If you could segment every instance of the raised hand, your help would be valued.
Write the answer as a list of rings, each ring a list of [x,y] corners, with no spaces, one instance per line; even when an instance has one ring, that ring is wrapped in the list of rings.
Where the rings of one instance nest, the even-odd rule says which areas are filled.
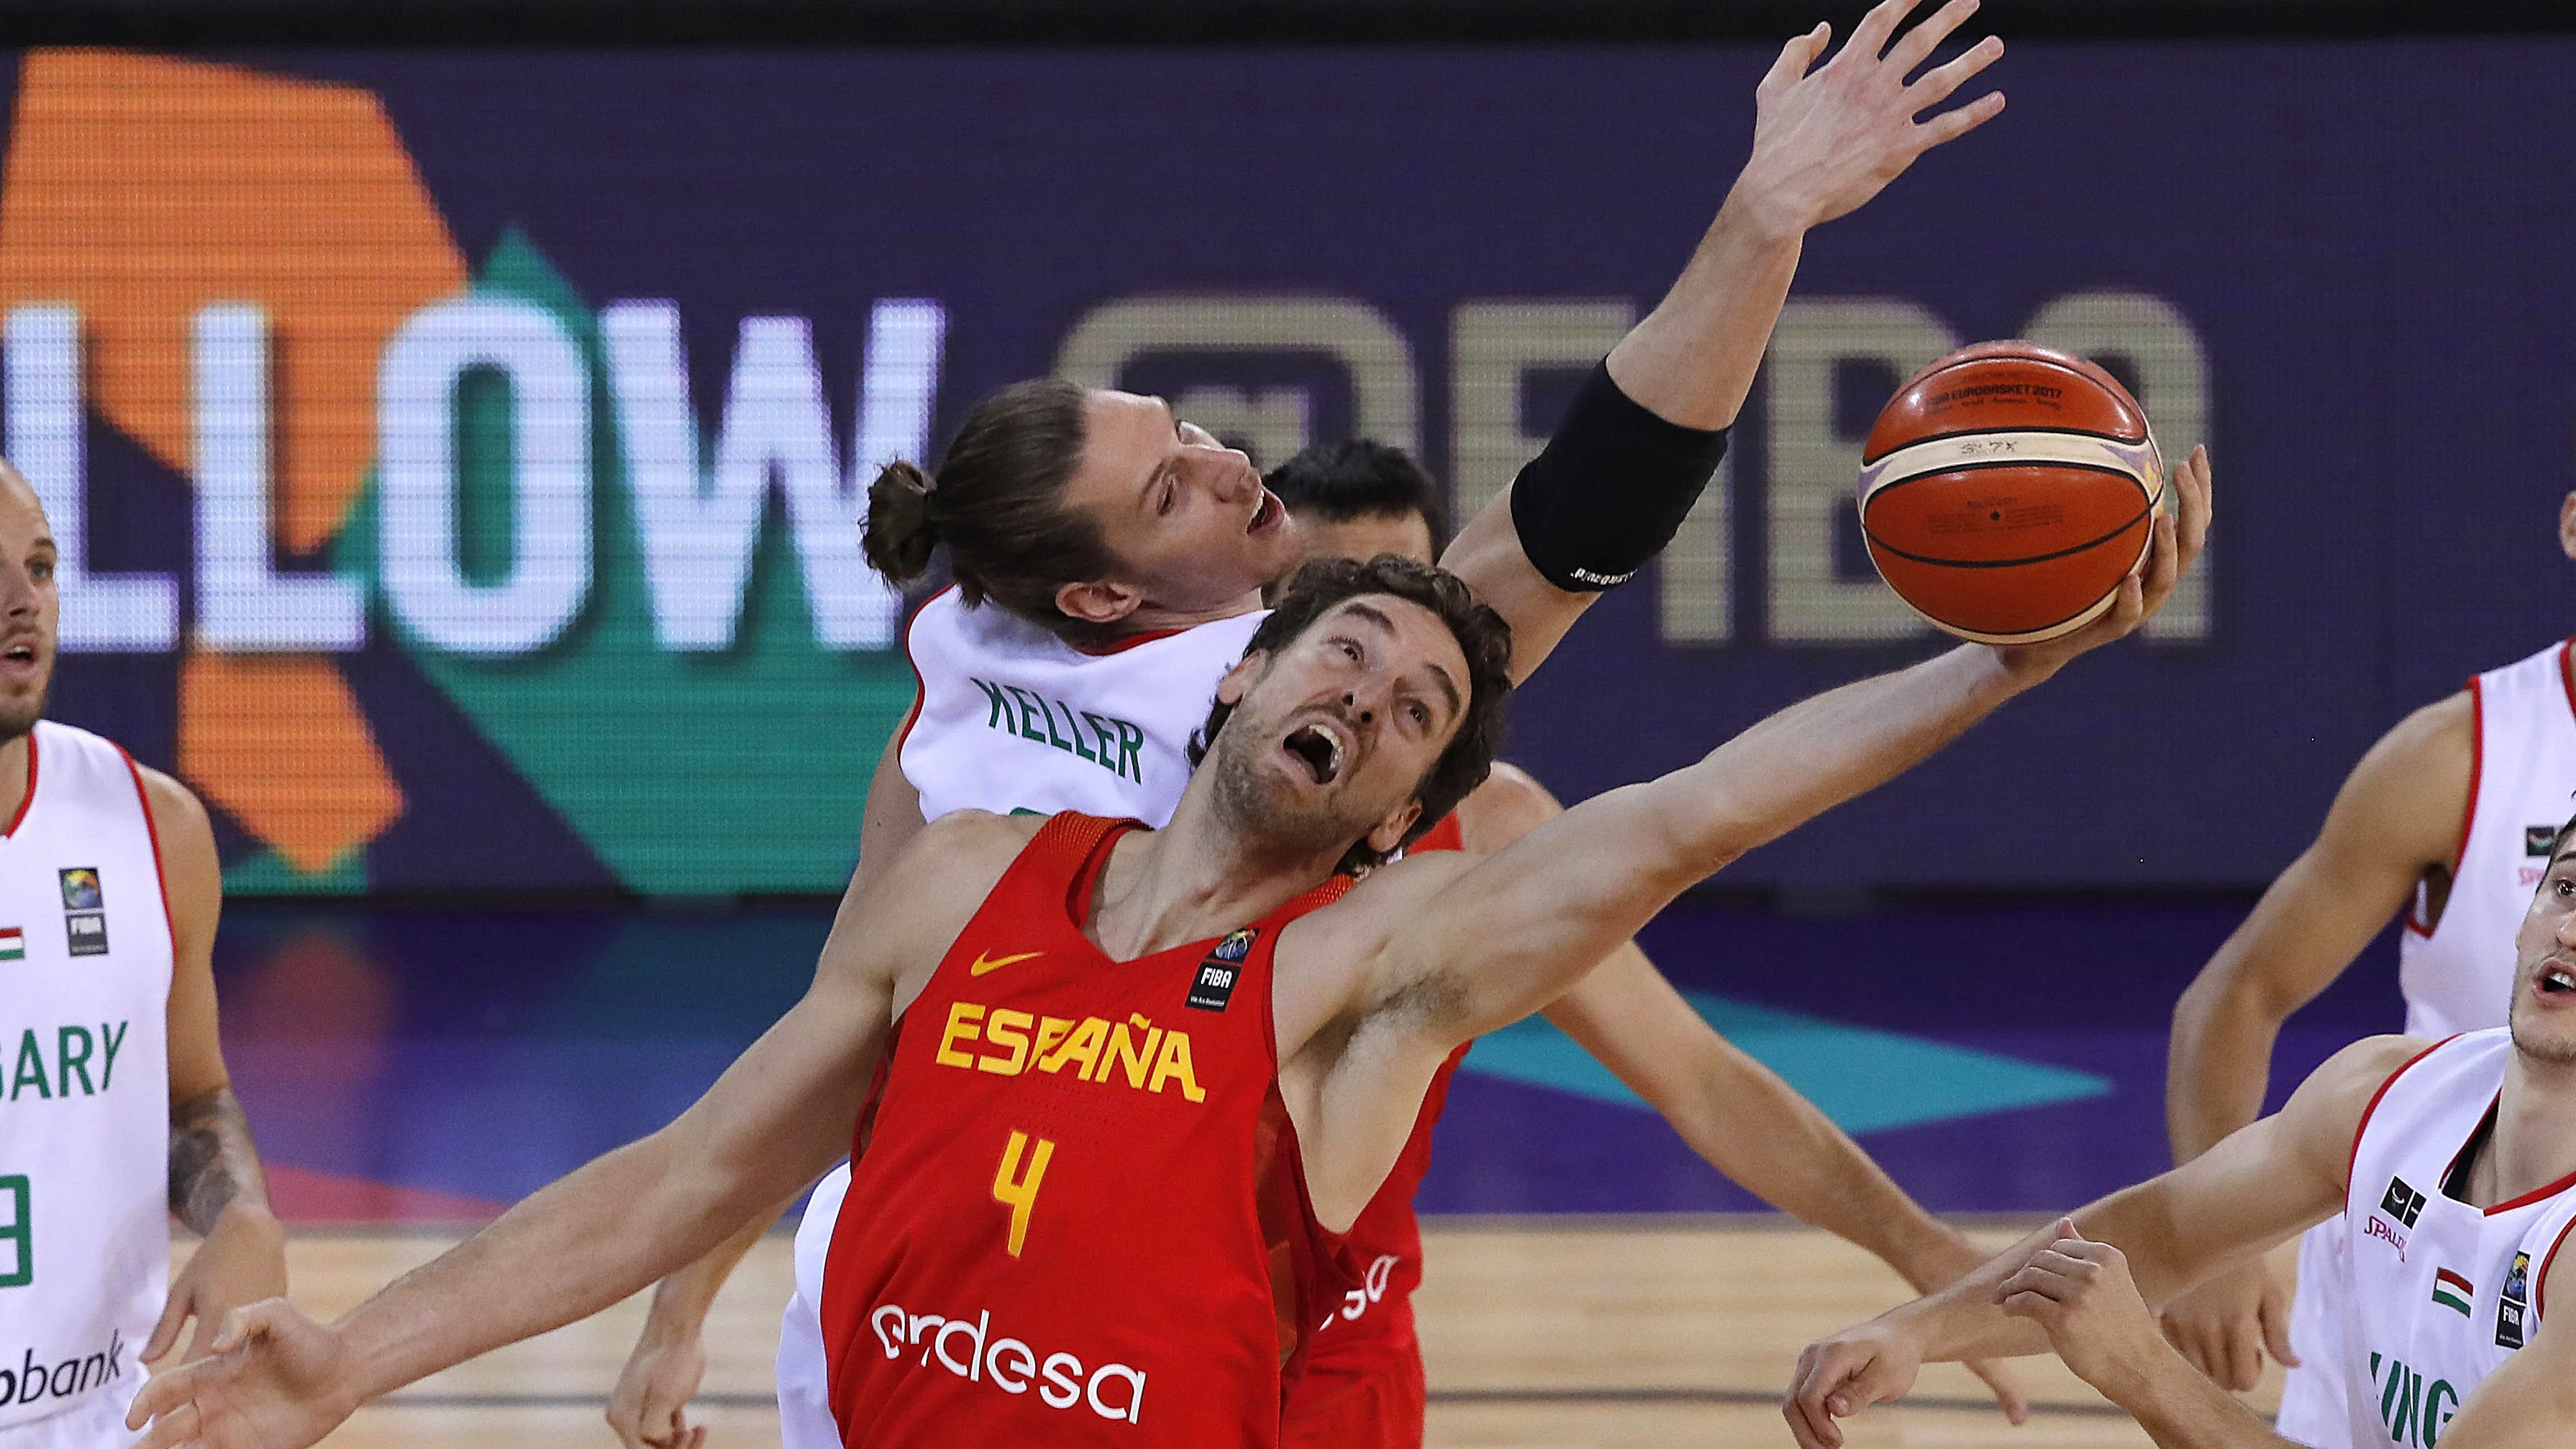
[[[1775,227],[1795,232],[1821,225],[1866,203],[1924,152],[1964,134],[2003,111],[2005,97],[1996,91],[1922,121],[1916,120],[2001,56],[2003,43],[1991,35],[1955,58],[1910,80],[1909,76],[1978,9],[1978,0],[1952,0],[1890,47],[1895,28],[1924,0],[1884,0],[1868,12],[1841,51],[1820,67],[1815,64],[1831,43],[1831,26],[1824,24],[1790,41],[1756,90],[1755,144],[1733,199],[1758,208]]]
[[[359,1399],[341,1385],[344,1356],[339,1336],[281,1299],[269,1299],[228,1313],[213,1342],[214,1355],[152,1379],[138,1395],[126,1419],[128,1429],[151,1428],[140,1449],[306,1449],[351,1415]]]

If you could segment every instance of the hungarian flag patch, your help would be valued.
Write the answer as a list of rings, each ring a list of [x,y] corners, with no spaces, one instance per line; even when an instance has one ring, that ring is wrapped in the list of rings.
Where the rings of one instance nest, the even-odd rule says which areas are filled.
[[[2455,1310],[2464,1316],[2470,1316],[2472,1312],[2470,1301],[2474,1296],[2474,1286],[2465,1277],[2445,1268],[2438,1268],[2431,1294],[2432,1302]]]
[[[21,960],[25,957],[23,930],[17,927],[0,927],[0,961]]]

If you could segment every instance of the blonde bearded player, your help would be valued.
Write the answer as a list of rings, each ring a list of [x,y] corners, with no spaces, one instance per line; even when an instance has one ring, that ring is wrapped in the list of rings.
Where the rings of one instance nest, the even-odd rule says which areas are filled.
[[[898,465],[872,488],[869,555],[894,579],[914,577],[943,544],[963,587],[926,605],[909,634],[916,651],[958,661],[951,690],[917,705],[916,722],[889,748],[872,783],[858,881],[928,820],[964,807],[1066,809],[1161,820],[1190,768],[1180,754],[1214,681],[1233,665],[1261,618],[1259,591],[1300,556],[1290,521],[1242,456],[1176,419],[1159,399],[1023,383],[978,406],[934,477]],[[1714,466],[1777,318],[1805,231],[1860,206],[1922,154],[2001,111],[1998,95],[1916,122],[2002,52],[1992,38],[1915,77],[1933,49],[1975,11],[1974,0],[1954,0],[1898,40],[1893,31],[1920,0],[1889,0],[1870,12],[1839,55],[1818,67],[1831,36],[1825,26],[1790,43],[1757,90],[1754,152],[1678,282],[1596,370],[1551,447],[1460,535],[1443,560],[1514,626],[1513,675],[1526,676],[1600,589],[1632,574],[1669,537]],[[771,1219],[764,1217],[657,1290],[652,1317],[611,1400],[608,1420],[626,1442],[691,1448],[704,1437],[681,1413],[704,1368],[700,1328],[718,1285]],[[839,1442],[822,1407],[820,1330],[811,1304],[842,1171],[826,1181],[800,1234],[804,1301],[790,1306],[779,1353],[782,1420],[790,1446]],[[1040,759],[1045,769],[996,773],[998,759]]]
[[[2021,1243],[1952,1288],[1810,1347],[1784,1410],[1803,1449],[1833,1449],[1844,1441],[1838,1419],[1904,1392],[1922,1361],[1966,1354],[2029,1353],[2052,1347],[2075,1371],[2139,1421],[2162,1449],[2282,1449],[2290,1443],[2167,1346],[2148,1307],[2321,1221],[2339,1237],[2347,1276],[2310,1364],[2341,1379],[2344,1441],[2363,1449],[2487,1449],[2576,1443],[2576,1318],[2554,1326],[2549,1307],[2576,1294],[2576,1270],[2563,1250],[2576,1223],[2576,821],[2549,839],[2544,874],[2513,939],[2505,1025],[2444,1038],[2377,1037],[2344,1049],[2308,1078],[2283,1107],[2159,1178],[2109,1197]]]
[[[2377,742],[2347,778],[2314,843],[2278,878],[2177,1004],[2169,1068],[2168,1119],[2177,1161],[2187,1161],[2254,1118],[2263,1102],[2274,1041],[2285,1018],[2326,988],[2411,898],[2399,950],[2408,1035],[2430,1038],[2503,1025],[2513,933],[2547,859],[2545,849],[2576,790],[2576,678],[2563,643],[2471,680],[2465,690],[2416,711]],[[2189,1360],[2225,1387],[2251,1389],[2266,1345],[2289,1366],[2277,1422],[2280,1434],[2318,1449],[2344,1449],[2349,1414],[2331,1361],[2337,1297],[2346,1275],[2342,1238],[2329,1223],[2302,1241],[2294,1303],[2288,1305],[2261,1261],[2236,1268],[2164,1309],[2165,1333]],[[2576,559],[2576,493],[2562,502],[2557,529],[2562,549]]]
[[[283,1237],[219,1049],[211,959],[222,881],[205,810],[186,788],[93,733],[42,719],[56,656],[56,546],[37,496],[16,470],[0,462],[0,822],[0,1169],[0,1449],[100,1449],[133,1441],[121,1424],[148,1362],[167,1355],[192,1317],[197,1326],[186,1357],[202,1355],[229,1309],[284,1292]],[[205,1238],[177,1281],[167,1284],[170,1214]]]

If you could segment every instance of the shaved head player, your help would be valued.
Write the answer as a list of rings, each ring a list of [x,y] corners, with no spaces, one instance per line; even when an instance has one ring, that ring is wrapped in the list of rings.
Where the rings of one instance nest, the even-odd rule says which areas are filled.
[[[171,1353],[191,1317],[198,1325],[188,1353],[202,1353],[229,1310],[285,1291],[284,1240],[219,1046],[211,951],[221,900],[221,872],[205,809],[182,784],[136,763],[113,741],[43,718],[57,655],[56,545],[39,498],[16,469],[0,462],[0,1069],[0,1387],[0,1449],[101,1449],[130,1442],[121,1422],[148,1361]],[[172,1283],[168,1221],[173,1214],[205,1240]]]

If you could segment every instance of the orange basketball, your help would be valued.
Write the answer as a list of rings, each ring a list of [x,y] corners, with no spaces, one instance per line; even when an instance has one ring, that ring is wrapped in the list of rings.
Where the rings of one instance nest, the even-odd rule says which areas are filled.
[[[2078,630],[2110,608],[2122,580],[2143,558],[2164,487],[2160,456],[2142,408],[2114,377],[2088,360],[2026,342],[2002,341],[1973,345],[1943,357],[1909,379],[1879,414],[1866,444],[1858,486],[1859,510],[1870,556],[1883,577],[1916,613],[1945,631],[1973,641],[2004,644],[2036,643]]]

